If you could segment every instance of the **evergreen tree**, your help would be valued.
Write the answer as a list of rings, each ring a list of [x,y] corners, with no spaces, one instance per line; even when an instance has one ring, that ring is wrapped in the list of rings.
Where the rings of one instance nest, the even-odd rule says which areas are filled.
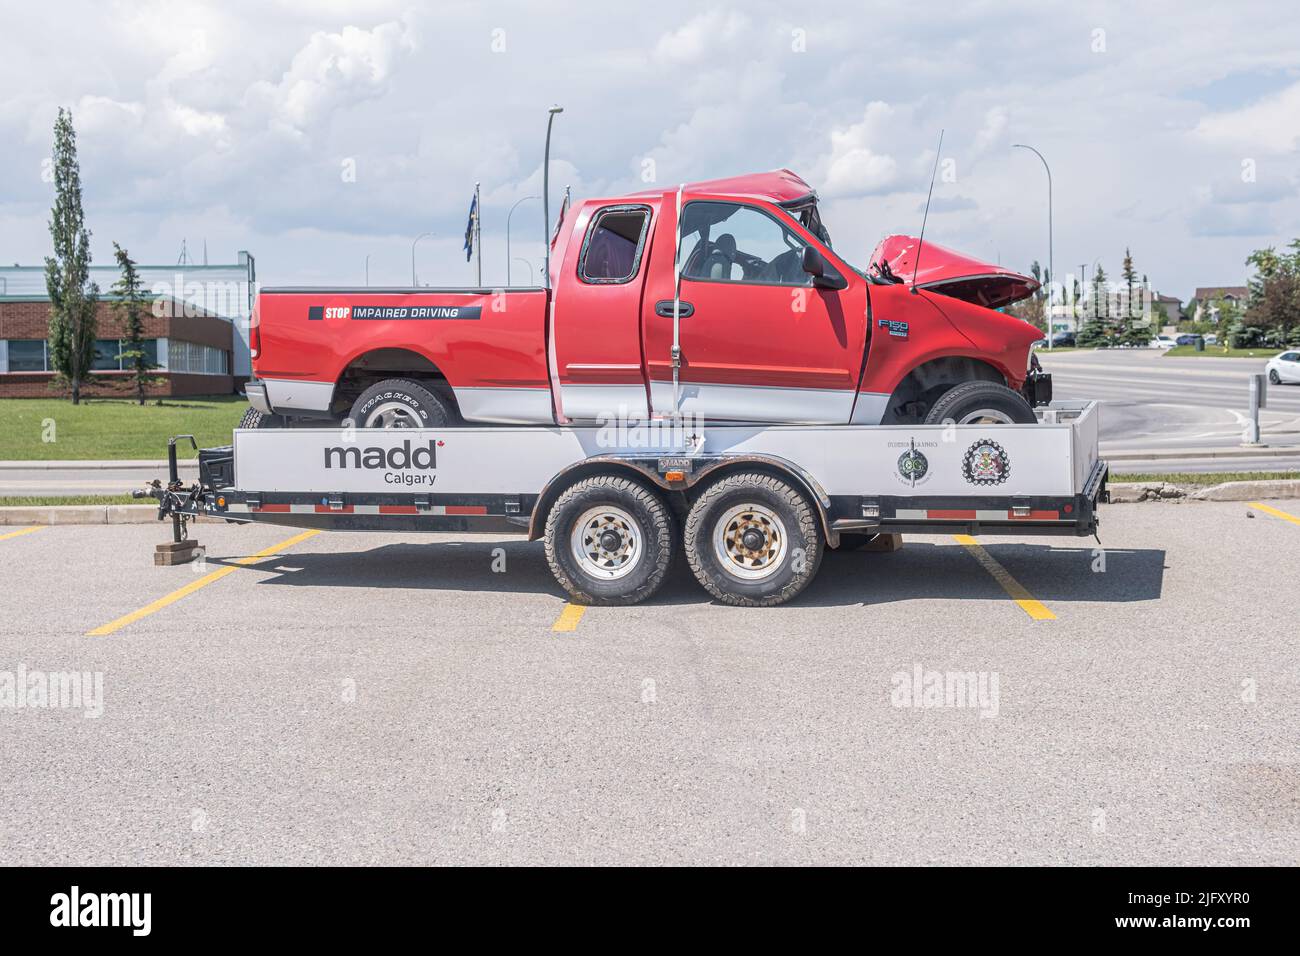
[[[90,233],[84,223],[79,166],[71,114],[60,107],[54,130],[53,168],[55,200],[49,224],[54,255],[45,259],[46,285],[51,304],[48,336],[51,367],[70,391],[73,405],[80,403],[82,385],[89,377],[95,355],[97,286],[89,280],[90,253],[89,246]]]
[[[111,289],[115,299],[113,308],[122,323],[125,346],[118,356],[131,373],[126,381],[127,387],[135,392],[138,404],[144,405],[147,388],[161,381],[158,377],[149,375],[157,366],[150,360],[144,348],[143,327],[147,305],[136,264],[127,251],[114,241],[114,254],[122,275]]]

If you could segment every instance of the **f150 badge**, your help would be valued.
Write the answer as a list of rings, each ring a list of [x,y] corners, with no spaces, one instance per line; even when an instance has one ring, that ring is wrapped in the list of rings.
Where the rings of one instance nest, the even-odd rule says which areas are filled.
[[[908,338],[909,334],[909,324],[903,321],[880,319],[877,326],[887,330],[889,335],[895,337]]]

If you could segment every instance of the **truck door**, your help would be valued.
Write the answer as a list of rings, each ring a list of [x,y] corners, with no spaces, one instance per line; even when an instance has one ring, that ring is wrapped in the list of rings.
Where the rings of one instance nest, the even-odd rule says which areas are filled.
[[[641,350],[640,312],[648,248],[653,225],[654,207],[646,202],[621,202],[584,208],[575,222],[574,240],[567,244],[561,273],[555,283],[553,325],[555,371],[560,387],[561,412],[570,422],[646,418],[649,412]]]
[[[849,422],[866,342],[866,292],[862,278],[839,264],[780,210],[755,204],[720,201],[692,201],[683,206],[681,247],[680,412],[715,420],[840,424]],[[652,408],[656,416],[673,414],[671,351],[673,332],[672,212],[665,212],[642,307]],[[803,247],[811,244],[824,254],[827,272],[848,281],[844,290],[816,288],[801,264]]]

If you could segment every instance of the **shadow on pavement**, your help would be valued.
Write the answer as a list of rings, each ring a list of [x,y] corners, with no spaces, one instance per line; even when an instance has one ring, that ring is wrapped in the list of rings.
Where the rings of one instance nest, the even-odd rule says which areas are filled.
[[[565,597],[550,573],[540,543],[498,540],[489,542],[396,543],[358,552],[326,552],[294,551],[253,565],[259,570],[274,574],[258,584],[277,586],[392,588],[434,591],[537,593]],[[1006,597],[997,581],[960,545],[909,541],[895,553],[827,552],[816,580],[792,605],[813,607],[881,604],[913,600],[956,599],[990,600]],[[1133,602],[1159,599],[1162,591],[1166,552],[1162,549],[1101,549],[1043,544],[995,543],[985,538],[984,547],[1034,598],[1046,602]],[[698,605],[712,602],[679,556],[663,587],[649,605]],[[229,563],[209,557],[209,564]]]

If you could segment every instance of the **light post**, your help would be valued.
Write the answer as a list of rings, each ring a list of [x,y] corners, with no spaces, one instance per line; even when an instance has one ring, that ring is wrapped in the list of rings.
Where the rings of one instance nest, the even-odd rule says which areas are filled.
[[[511,270],[512,261],[510,253],[510,240],[511,218],[516,208],[524,201],[542,198],[538,196],[526,196],[516,201],[510,208],[507,218],[507,251],[508,265],[507,286],[511,285]]]
[[[554,106],[549,109],[544,155],[543,175],[544,235],[545,272],[543,284],[545,288],[550,289],[550,272],[549,268],[550,254],[549,184],[549,157],[552,127],[555,116],[563,111],[563,107]]]
[[[1048,186],[1049,242],[1049,263],[1048,270],[1050,277],[1048,289],[1048,349],[1052,350],[1053,322],[1053,286],[1056,280],[1053,261],[1052,187],[1052,179],[1049,165],[1041,153],[1034,147],[1024,144],[1012,144],[1014,148],[1024,148],[1033,152],[1043,164],[1047,174]]]
[[[371,257],[368,253],[365,257],[365,284],[368,288],[369,284],[369,262]]]
[[[416,237],[412,244],[411,251],[412,287],[418,287],[418,281],[416,275],[416,260],[415,256],[416,246],[421,239],[432,236],[432,232],[425,232]]]
[[[519,261],[524,263],[527,269],[527,274],[531,276],[533,272],[533,268],[530,261],[522,257],[514,257],[514,261]]]

